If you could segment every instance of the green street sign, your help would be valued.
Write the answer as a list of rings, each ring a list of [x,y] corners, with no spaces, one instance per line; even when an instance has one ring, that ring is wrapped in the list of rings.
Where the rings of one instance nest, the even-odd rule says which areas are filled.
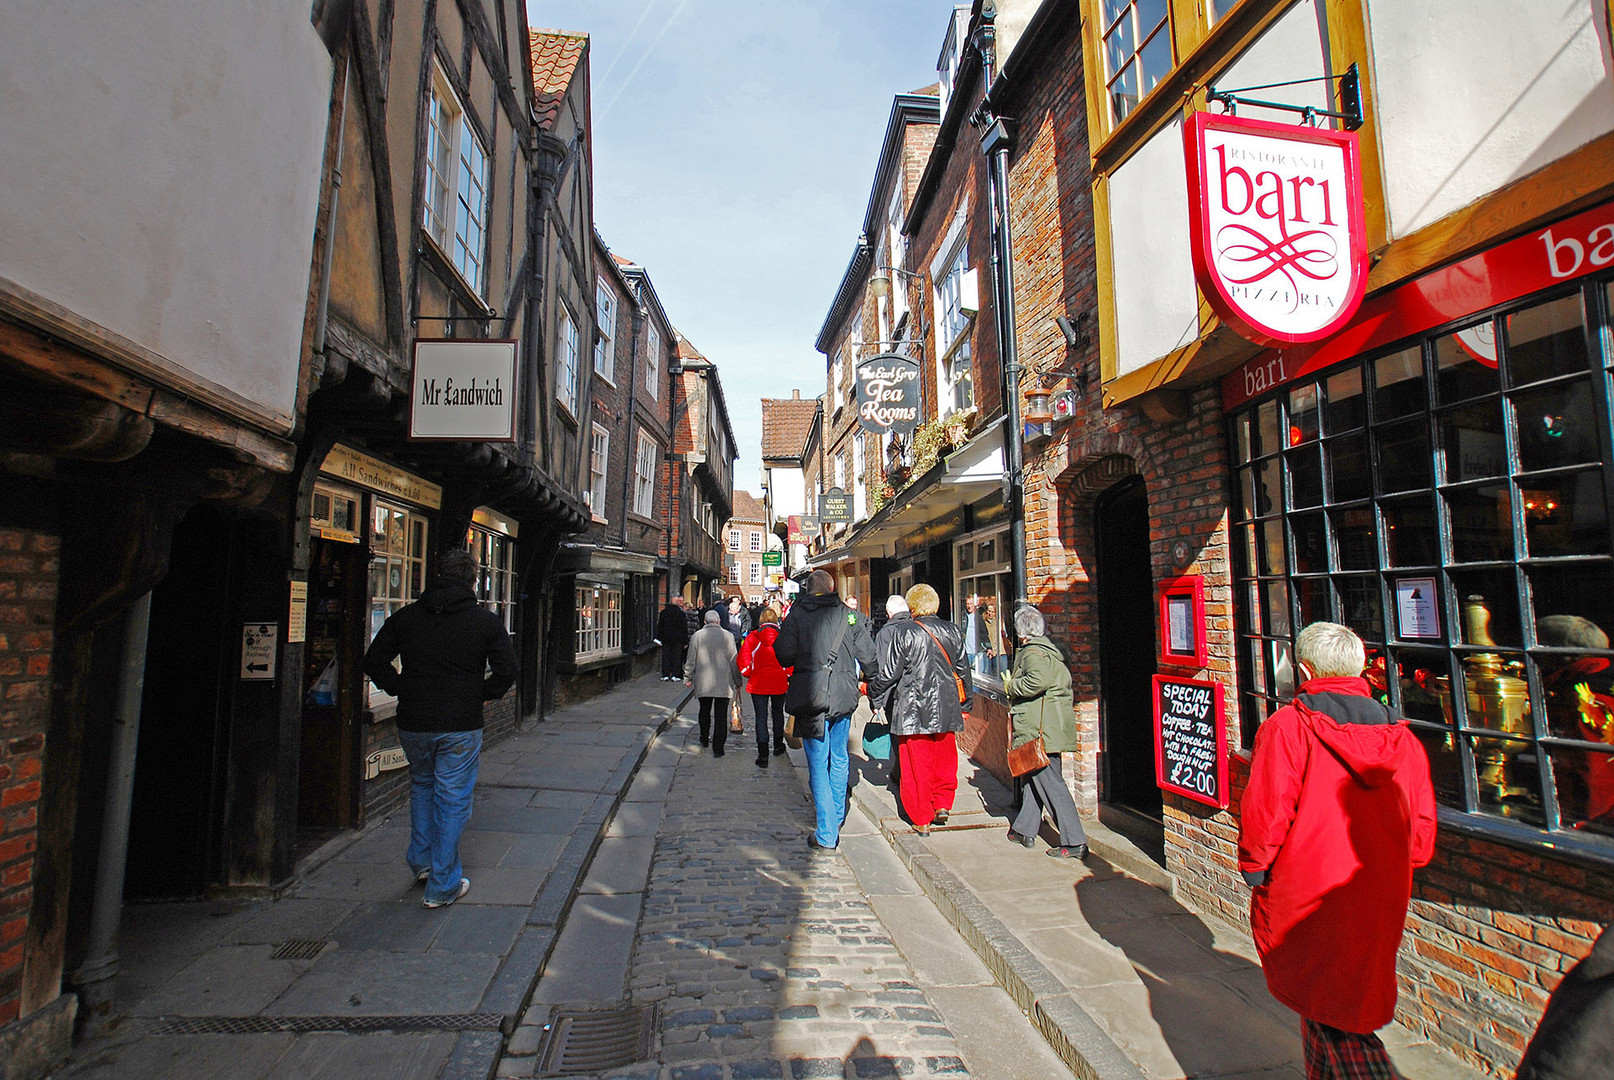
[[[781,567],[783,563],[783,553],[780,551],[768,551],[763,553],[762,560],[763,567]]]

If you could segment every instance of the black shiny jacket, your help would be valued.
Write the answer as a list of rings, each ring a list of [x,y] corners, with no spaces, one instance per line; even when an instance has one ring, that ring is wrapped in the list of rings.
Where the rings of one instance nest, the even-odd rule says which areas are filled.
[[[973,690],[972,678],[963,653],[962,635],[957,627],[931,614],[917,619],[899,614],[885,624],[876,642],[878,674],[869,680],[868,693],[872,707],[885,708],[892,735],[938,734],[963,730],[963,713],[954,676],[962,677],[967,692]]]

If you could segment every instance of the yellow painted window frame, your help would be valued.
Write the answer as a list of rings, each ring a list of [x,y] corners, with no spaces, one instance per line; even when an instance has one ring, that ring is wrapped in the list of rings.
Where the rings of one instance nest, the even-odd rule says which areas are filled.
[[[1226,327],[1199,297],[1200,338],[1126,375],[1116,376],[1116,325],[1108,186],[1109,176],[1171,119],[1203,109],[1205,79],[1239,54],[1299,0],[1245,0],[1214,27],[1206,28],[1197,0],[1172,0],[1173,30],[1185,61],[1136,109],[1112,130],[1103,98],[1103,62],[1097,35],[1099,0],[1084,0],[1084,49],[1090,130],[1103,135],[1092,146],[1093,192],[1102,380],[1107,408],[1179,382],[1198,384],[1217,378],[1261,350]],[[1390,241],[1385,210],[1383,168],[1367,13],[1363,0],[1324,0],[1332,66],[1337,73],[1358,64],[1367,117],[1359,130],[1368,245],[1374,261],[1368,283],[1369,294],[1401,283],[1535,226],[1614,197],[1614,134],[1604,136],[1413,233]],[[1176,20],[1179,7],[1199,12],[1198,23]],[[1614,0],[1605,0],[1605,13],[1614,32]]]

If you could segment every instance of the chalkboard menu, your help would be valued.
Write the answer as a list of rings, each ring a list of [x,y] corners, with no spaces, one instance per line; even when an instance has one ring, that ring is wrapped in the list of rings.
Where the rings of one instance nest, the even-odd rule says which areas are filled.
[[[1152,678],[1157,786],[1218,808],[1228,807],[1226,726],[1223,687],[1216,682],[1157,675]]]

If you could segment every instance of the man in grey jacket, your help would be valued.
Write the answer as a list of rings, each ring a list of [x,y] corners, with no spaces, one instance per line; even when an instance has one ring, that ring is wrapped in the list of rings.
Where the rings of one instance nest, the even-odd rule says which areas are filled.
[[[835,850],[847,808],[849,765],[847,746],[850,718],[859,701],[859,667],[866,678],[876,674],[876,653],[866,617],[845,605],[835,592],[834,579],[825,571],[815,571],[808,577],[803,598],[791,608],[773,648],[781,665],[794,668],[786,695],[786,709],[794,717],[807,759],[816,820],[810,847]]]

